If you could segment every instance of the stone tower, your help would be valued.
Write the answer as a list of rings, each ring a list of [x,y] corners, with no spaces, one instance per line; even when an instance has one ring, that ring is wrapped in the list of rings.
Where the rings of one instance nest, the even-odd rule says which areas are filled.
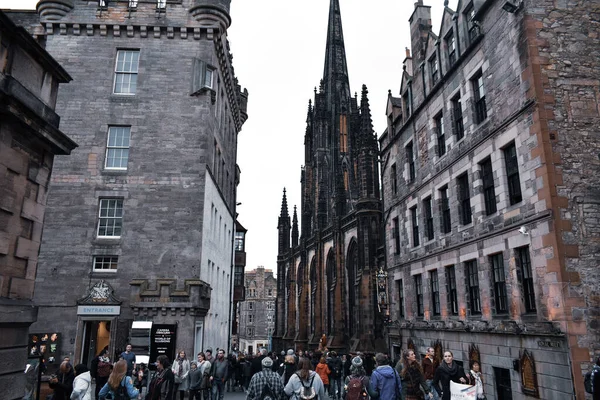
[[[231,290],[235,228],[236,186],[239,180],[237,163],[237,136],[247,118],[247,91],[240,88],[234,70],[226,31],[231,24],[229,0],[113,1],[40,0],[36,10],[39,23],[28,27],[73,77],[72,85],[58,95],[57,106],[65,132],[81,145],[71,159],[57,162],[52,178],[36,283],[35,303],[40,307],[40,316],[32,332],[59,332],[63,340],[58,360],[69,354],[75,363],[88,363],[105,344],[114,356],[130,341],[143,355],[147,350],[147,340],[137,340],[132,329],[132,321],[151,321],[156,325],[168,325],[177,332],[176,347],[195,353],[207,347],[229,348]],[[20,20],[33,20],[34,14]]]

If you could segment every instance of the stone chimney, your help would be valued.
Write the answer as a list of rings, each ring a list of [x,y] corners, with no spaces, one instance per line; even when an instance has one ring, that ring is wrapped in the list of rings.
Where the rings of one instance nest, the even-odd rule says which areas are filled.
[[[425,48],[427,41],[428,34],[432,30],[431,13],[431,7],[423,4],[423,0],[418,0],[414,5],[414,11],[409,20],[411,33],[411,50],[413,61],[413,70],[416,70],[416,68],[425,58]]]

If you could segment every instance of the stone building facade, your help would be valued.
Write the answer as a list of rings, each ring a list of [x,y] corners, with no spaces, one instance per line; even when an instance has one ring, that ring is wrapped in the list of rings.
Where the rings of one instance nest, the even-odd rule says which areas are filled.
[[[388,130],[380,137],[387,258],[392,313],[388,331],[390,346],[396,351],[410,347],[422,354],[433,345],[441,357],[442,350],[451,350],[466,368],[473,358],[481,361],[488,399],[559,399],[584,398],[583,375],[599,352],[598,317],[598,219],[600,154],[598,97],[600,62],[594,18],[600,10],[595,3],[535,0],[517,1],[485,0],[459,1],[456,11],[445,7],[440,28],[431,26],[430,7],[418,0],[410,19],[411,49],[407,51],[399,97],[389,95],[387,108]]]
[[[268,348],[271,344],[271,340],[275,327],[275,305],[277,294],[277,280],[273,275],[273,271],[260,266],[254,270],[245,273],[245,300],[239,304],[239,351],[249,354],[254,354],[262,348]]]
[[[39,356],[39,348],[28,346],[28,329],[36,320],[38,311],[33,302],[35,280],[47,201],[49,183],[56,155],[68,155],[77,145],[59,129],[60,118],[55,109],[59,84],[71,81],[71,77],[23,28],[19,28],[0,10],[0,338],[0,356],[4,361],[0,366],[0,392],[5,399],[22,399],[25,392],[24,366],[40,360],[27,360],[28,355]]]
[[[327,348],[342,351],[355,350],[370,351],[386,349],[383,334],[383,314],[378,306],[376,272],[383,267],[383,234],[381,228],[382,212],[379,181],[378,147],[372,124],[367,88],[363,85],[360,98],[351,95],[346,57],[339,0],[331,0],[330,4],[324,72],[322,80],[313,102],[309,102],[305,140],[305,163],[301,175],[302,193],[299,224],[296,208],[291,222],[285,192],[283,198],[279,221],[277,326],[274,341],[275,348],[315,349],[325,340]]]
[[[237,137],[246,119],[247,90],[241,91],[234,73],[227,34],[230,0],[109,1],[41,0],[37,6],[38,24],[28,27],[73,77],[72,85],[58,96],[57,109],[63,116],[63,127],[81,145],[70,160],[57,161],[47,205],[52,212],[46,219],[36,282],[35,303],[40,307],[39,318],[33,329],[60,331],[64,339],[62,350],[76,362],[87,362],[106,344],[112,355],[120,353],[131,338],[132,321],[147,321],[170,325],[177,331],[176,346],[191,354],[207,347],[229,348],[235,222],[236,186],[240,175],[236,163]]]

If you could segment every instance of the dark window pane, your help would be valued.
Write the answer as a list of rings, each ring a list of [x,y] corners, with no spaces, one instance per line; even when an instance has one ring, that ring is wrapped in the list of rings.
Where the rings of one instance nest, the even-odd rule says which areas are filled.
[[[452,315],[458,315],[458,301],[456,280],[455,271],[455,266],[450,266],[446,268],[447,293],[447,299],[449,310]]]
[[[492,269],[492,275],[494,290],[495,309],[497,314],[504,314],[508,312],[507,293],[503,257],[502,253],[490,256],[490,262]]]
[[[520,183],[520,179],[518,165],[518,159],[514,142],[503,150],[504,154],[509,194],[509,200],[511,206],[522,201],[522,195]]]
[[[525,308],[526,312],[536,312],[535,291],[534,286],[534,282],[530,257],[529,248],[528,246],[516,249],[517,263],[522,280],[523,300],[524,298]]]
[[[476,315],[481,314],[480,294],[478,278],[478,273],[477,264],[475,260],[465,262],[465,273],[467,280],[467,285],[469,297],[469,301],[470,311],[472,315]]]
[[[423,316],[424,314],[423,293],[422,280],[422,276],[420,273],[419,275],[415,275],[414,280],[415,278],[415,288],[417,304],[417,315],[419,316]]]
[[[435,270],[430,272],[431,293],[432,295],[432,311],[434,316],[440,315],[440,306],[439,285],[438,274],[437,270]]]
[[[466,225],[472,223],[472,216],[470,200],[470,194],[468,176],[466,173],[457,178],[458,193],[459,205],[459,213],[461,220],[462,225]]]
[[[494,180],[492,165],[490,157],[488,158],[480,164],[483,184],[484,199],[485,205],[486,215],[490,215],[496,212],[497,210],[496,198]]]

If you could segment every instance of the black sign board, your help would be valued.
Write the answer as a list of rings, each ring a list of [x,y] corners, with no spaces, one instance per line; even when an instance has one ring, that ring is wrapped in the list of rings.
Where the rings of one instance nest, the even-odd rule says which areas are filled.
[[[165,355],[169,358],[169,362],[172,363],[175,357],[176,350],[175,345],[176,339],[177,325],[163,324],[153,324],[151,328],[151,336],[150,363],[154,363],[159,355]]]

